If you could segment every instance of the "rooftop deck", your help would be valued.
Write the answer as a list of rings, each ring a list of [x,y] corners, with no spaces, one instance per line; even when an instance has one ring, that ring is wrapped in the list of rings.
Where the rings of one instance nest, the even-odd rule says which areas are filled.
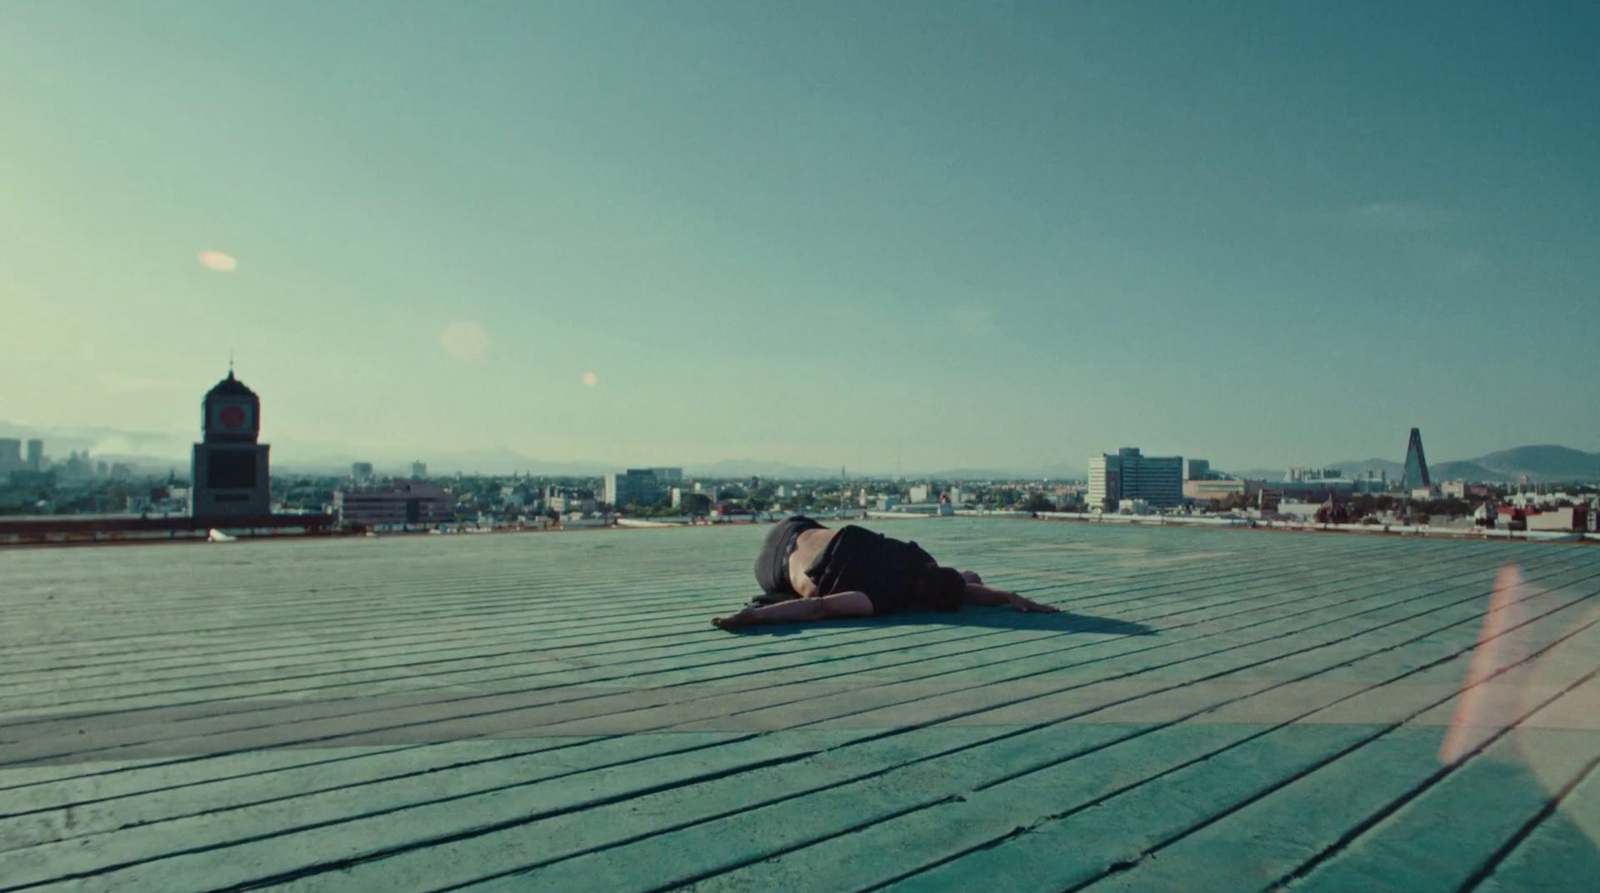
[[[1593,890],[1600,873],[1600,547],[939,518],[872,525],[920,543],[940,559],[1068,611],[1024,616],[999,609],[725,633],[707,624],[754,594],[750,568],[763,527],[0,551],[0,890],[188,891],[257,889],[367,891],[911,889],[1128,890]]]

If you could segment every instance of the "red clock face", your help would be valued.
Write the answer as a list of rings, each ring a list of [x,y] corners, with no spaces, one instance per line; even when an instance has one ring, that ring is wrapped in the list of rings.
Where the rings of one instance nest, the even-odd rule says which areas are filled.
[[[242,407],[235,405],[229,405],[221,408],[218,415],[219,422],[227,429],[236,429],[242,427],[246,422],[248,416]]]

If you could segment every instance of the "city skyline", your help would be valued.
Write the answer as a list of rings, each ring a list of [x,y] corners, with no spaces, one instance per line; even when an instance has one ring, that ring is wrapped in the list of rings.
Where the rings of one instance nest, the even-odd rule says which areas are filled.
[[[304,445],[289,444],[287,461],[274,461],[283,474],[352,475],[351,465],[372,466],[377,477],[425,477],[429,470],[438,475],[470,474],[598,477],[649,462],[614,463],[602,460],[546,460],[505,450],[468,453],[431,453],[427,460],[395,452],[380,456],[339,451],[325,446],[306,452]],[[843,473],[852,478],[892,479],[1074,478],[1088,480],[1092,455],[1074,463],[1070,457],[1052,465],[1029,467],[990,465],[932,468],[840,468],[787,463],[756,457],[734,457],[679,463],[687,474],[713,478],[737,478],[752,474],[791,479],[832,479]],[[147,471],[178,470],[186,462],[160,451],[161,446],[187,449],[193,440],[127,432],[62,430],[46,432],[44,458],[53,466],[71,453],[98,461],[131,462]],[[1546,466],[1553,462],[1566,470],[1514,472],[1503,469],[1484,469],[1473,464],[1489,456],[1451,456],[1439,463],[1457,477],[1473,478],[1475,471],[1490,471],[1501,478],[1527,472],[1535,480],[1600,480],[1600,452],[1588,453],[1557,445],[1521,445],[1493,451],[1494,455],[1555,450],[1556,456],[1533,457],[1534,464]],[[1366,468],[1380,468],[1398,482],[1404,469],[1403,453],[1326,460],[1306,465],[1283,463],[1253,466],[1191,455],[1180,457],[1216,472],[1255,479],[1278,480],[1309,468],[1319,472],[1333,465],[1354,476]],[[0,442],[14,435],[43,433],[35,429],[19,428],[0,419]],[[1574,461],[1588,470],[1572,471]]]
[[[0,238],[27,249],[0,254],[7,323],[0,327],[0,375],[26,385],[9,394],[3,421],[38,429],[98,428],[192,441],[195,402],[236,352],[241,376],[268,402],[263,428],[288,463],[297,446],[386,462],[498,449],[549,462],[705,464],[725,457],[874,471],[1067,465],[1134,443],[1153,455],[1208,456],[1223,470],[1400,456],[1408,428],[1422,427],[1435,458],[1467,458],[1523,443],[1600,450],[1600,421],[1592,413],[1600,371],[1588,334],[1600,329],[1597,191],[1588,135],[1600,104],[1600,69],[1583,42],[1600,15],[1587,7],[1536,17],[1495,4],[1341,4],[1337,9],[1220,11],[1173,4],[1100,10],[936,5],[655,8],[414,7],[377,19],[362,5],[289,3],[196,17],[185,3],[67,3],[12,6],[0,13],[0,107],[17,126],[13,163],[0,167]]]

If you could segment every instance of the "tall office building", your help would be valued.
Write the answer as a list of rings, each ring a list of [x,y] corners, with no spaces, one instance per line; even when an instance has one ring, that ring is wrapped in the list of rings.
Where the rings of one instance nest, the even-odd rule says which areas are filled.
[[[0,440],[0,476],[13,471],[22,470],[24,466],[22,454],[22,441],[17,439],[5,438]]]
[[[1091,509],[1114,510],[1117,502],[1120,498],[1120,458],[1109,454],[1088,458],[1088,504]]]
[[[191,514],[198,518],[220,518],[270,515],[269,445],[258,443],[260,400],[255,393],[236,378],[230,368],[229,375],[206,394],[202,406],[203,441],[194,445],[192,463]]]
[[[358,484],[364,484],[370,482],[374,477],[374,467],[372,463],[368,462],[354,462],[351,468],[351,477]]]
[[[1402,481],[1402,489],[1408,490],[1431,485],[1431,479],[1426,461],[1419,428],[1412,428],[1410,432]]]
[[[622,473],[613,473],[603,476],[603,494],[602,501],[614,507],[620,507],[635,503],[645,505],[658,501],[662,495],[660,483],[651,469],[629,469]]]
[[[1190,458],[1187,463],[1187,470],[1186,480],[1206,480],[1210,479],[1210,465],[1209,460]]]
[[[414,480],[424,480],[427,476],[427,467],[426,463],[419,461],[414,461],[411,465],[411,478]]]
[[[45,463],[43,447],[43,441],[39,439],[30,439],[27,443],[27,465],[29,470],[36,472],[45,471]]]
[[[655,477],[656,483],[663,486],[682,483],[684,476],[682,467],[653,467],[648,469]]]
[[[1168,507],[1180,505],[1183,500],[1183,481],[1184,465],[1182,457],[1145,457],[1138,448],[1124,447],[1116,455],[1106,454],[1088,459],[1089,506],[1113,509],[1118,501],[1125,499],[1140,499],[1153,506]]]

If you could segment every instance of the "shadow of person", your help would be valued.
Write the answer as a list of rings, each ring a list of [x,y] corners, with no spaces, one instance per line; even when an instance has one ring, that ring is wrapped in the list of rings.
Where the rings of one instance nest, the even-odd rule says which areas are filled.
[[[970,607],[948,614],[919,614],[905,615],[916,622],[954,624],[1008,629],[1053,631],[1124,636],[1133,635],[1141,636],[1156,635],[1156,629],[1135,621],[1075,613],[1064,610],[1058,613],[1025,613],[1002,607]]]
[[[1029,613],[1016,611],[1006,607],[966,607],[954,612],[910,612],[872,618],[843,618],[802,623],[760,624],[739,627],[729,631],[739,634],[790,635],[799,633],[808,628],[823,629],[856,628],[885,628],[893,626],[953,625],[1022,630],[1095,634],[1117,636],[1142,636],[1157,635],[1158,631],[1144,624],[1134,621],[1062,611],[1058,613]]]

